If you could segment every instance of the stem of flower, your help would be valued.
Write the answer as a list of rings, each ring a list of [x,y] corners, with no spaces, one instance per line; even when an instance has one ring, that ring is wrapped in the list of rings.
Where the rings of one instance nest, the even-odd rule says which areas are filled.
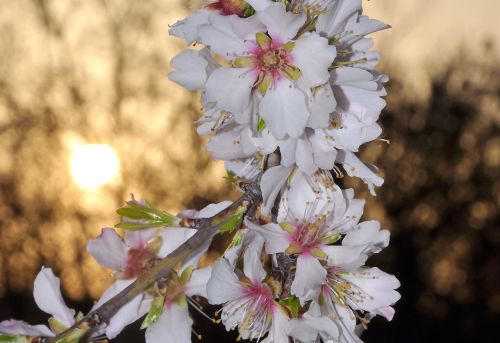
[[[45,343],[55,343],[60,342],[69,335],[72,331],[81,326],[86,326],[92,328],[98,327],[104,323],[108,323],[115,314],[125,305],[130,301],[153,285],[156,281],[168,281],[172,269],[177,265],[188,260],[199,252],[200,247],[206,246],[219,232],[219,228],[227,222],[238,211],[244,206],[246,212],[255,210],[256,205],[261,199],[261,193],[259,185],[260,179],[256,182],[250,183],[245,187],[245,193],[229,207],[213,217],[205,219],[199,219],[197,225],[200,229],[189,239],[170,254],[161,260],[154,266],[146,271],[134,282],[115,296],[109,300],[96,310],[90,312],[86,316],[71,327],[53,338],[47,339]],[[239,224],[241,227],[242,219]],[[242,218],[247,214],[245,213]]]

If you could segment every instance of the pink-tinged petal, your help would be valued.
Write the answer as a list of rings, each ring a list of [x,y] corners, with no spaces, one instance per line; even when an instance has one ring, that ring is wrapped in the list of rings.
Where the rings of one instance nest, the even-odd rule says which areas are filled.
[[[284,139],[287,134],[293,138],[297,138],[302,135],[306,126],[310,113],[306,101],[306,95],[299,89],[288,79],[281,79],[275,86],[267,91],[262,100],[259,107],[259,113],[265,121],[272,134],[278,139]]]
[[[296,41],[293,51],[293,64],[301,70],[301,77],[298,81],[306,86],[306,87],[311,88],[327,83],[330,77],[329,68],[333,62],[336,56],[336,48],[328,44],[328,40],[315,33],[312,33]]]
[[[197,230],[193,229],[185,228],[165,228],[160,234],[163,240],[163,243],[158,254],[159,258],[164,258],[195,234]]]
[[[239,298],[244,294],[244,290],[238,281],[238,278],[225,258],[220,258],[216,264],[207,285],[207,298],[210,304],[221,304]]]
[[[0,323],[0,333],[9,335],[32,336],[39,337],[37,336],[44,337],[52,337],[56,335],[46,326],[44,325],[31,325],[27,323],[22,321],[10,320],[6,320],[1,322]]]
[[[56,277],[51,269],[42,267],[41,271],[38,274],[34,282],[34,298],[36,303],[41,310],[52,315],[55,319],[68,327],[70,327],[74,322],[75,311],[67,307],[63,299],[60,289],[60,280]]]
[[[125,242],[127,246],[131,249],[136,249],[140,250],[144,248],[149,240],[157,235],[157,228],[149,228],[143,230],[133,231],[127,230],[125,233]]]
[[[207,293],[206,289],[208,281],[212,273],[213,267],[204,267],[206,268],[198,269],[194,270],[189,281],[185,286],[185,290],[184,291],[186,295],[191,296],[196,295],[201,296],[205,298],[207,297]]]
[[[164,312],[158,320],[146,330],[145,339],[146,337],[146,343],[191,343],[191,329],[193,321],[189,315],[188,308],[185,306],[181,306],[173,303],[167,305]]]
[[[256,231],[259,235],[263,237],[265,244],[266,253],[270,254],[274,254],[278,253],[283,252],[287,249],[290,244],[288,237],[289,235],[277,224],[273,223],[269,223],[262,226],[253,223],[247,218],[245,218],[245,225],[251,230]]]
[[[121,237],[117,234],[115,230],[110,228],[103,228],[100,235],[95,240],[90,240],[87,244],[87,251],[95,258],[97,262],[105,267],[112,269],[119,272],[126,263],[127,255],[127,248]]]
[[[114,338],[127,326],[146,314],[149,310],[149,306],[143,306],[147,303],[150,304],[150,300],[145,300],[144,295],[139,295],[133,299],[121,308],[111,319],[105,330],[106,336],[110,339]],[[106,289],[97,303],[93,307],[93,311],[115,296],[136,280],[116,280],[113,284]]]
[[[385,318],[389,321],[393,321],[392,320],[395,314],[395,311],[393,307],[389,306],[385,307],[384,307],[373,310],[370,312],[372,313],[383,316]]]
[[[306,20],[306,16],[303,14],[298,15],[287,12],[284,5],[280,3],[276,3],[267,7],[262,11],[257,13],[257,15],[267,28],[268,33],[272,37],[273,41],[277,41],[280,43],[285,43],[294,38],[299,30],[304,24]]]
[[[218,107],[227,111],[237,113],[244,112],[250,104],[250,100],[252,87],[256,80],[257,75],[252,72],[250,68],[221,68],[216,70],[211,74],[206,83],[206,96],[208,101],[212,102],[216,102]]]
[[[274,205],[276,197],[286,183],[287,179],[292,171],[294,167],[275,166],[265,171],[261,179],[261,188],[262,192],[263,202],[262,212],[265,214],[269,214],[271,210]]]
[[[338,341],[339,333],[338,327],[334,321],[327,317],[314,317],[306,314],[300,319],[291,319],[289,327],[289,335],[302,342],[316,342],[319,335],[325,343],[329,340]]]
[[[304,303],[308,300],[317,300],[321,291],[321,287],[325,282],[327,272],[316,258],[311,255],[306,255],[302,254],[297,258],[296,272],[294,280],[291,286],[292,293],[299,297],[302,303]]]
[[[185,39],[188,45],[193,43],[200,38],[198,32],[200,25],[206,24],[210,21],[208,19],[212,11],[206,10],[201,10],[191,14],[186,18],[173,24],[170,29],[169,32],[170,35]]]
[[[260,256],[262,250],[262,246],[251,249],[247,248],[244,254],[244,273],[254,284],[258,284],[265,278],[267,274],[262,265],[261,261]]]
[[[168,78],[187,89],[193,91],[203,89],[208,76],[206,70],[208,63],[205,58],[202,57],[199,51],[189,49],[185,49],[173,58],[170,63],[175,70],[169,73]]]

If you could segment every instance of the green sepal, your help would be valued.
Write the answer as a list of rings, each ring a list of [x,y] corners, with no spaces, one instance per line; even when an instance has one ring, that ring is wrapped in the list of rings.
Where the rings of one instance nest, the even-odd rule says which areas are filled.
[[[259,118],[259,120],[257,126],[257,131],[260,132],[266,127],[266,123],[264,119],[263,118]]]
[[[48,323],[51,330],[52,331],[57,334],[58,334],[66,330],[68,327],[64,324],[60,322],[53,317],[51,317],[48,319]]]
[[[165,297],[161,296],[157,296],[159,297],[155,297],[153,301],[149,312],[144,320],[141,325],[140,329],[144,329],[155,323],[160,317],[162,315],[164,308]]]
[[[23,336],[9,335],[0,333],[0,343],[28,343],[28,339],[27,338]]]
[[[219,230],[220,233],[228,233],[233,231],[240,224],[241,220],[242,217],[246,210],[246,208],[244,207],[239,207],[231,216],[230,218],[220,225]]]
[[[294,295],[290,295],[290,296],[284,299],[282,299],[278,302],[283,306],[284,306],[289,310],[292,317],[298,317],[299,312],[300,308],[300,300]]]
[[[64,338],[55,341],[55,343],[78,343],[80,339],[87,331],[88,330],[80,329],[73,329],[70,334]]]
[[[244,10],[242,14],[244,18],[249,17],[253,15],[256,14],[256,10],[252,7],[250,6],[248,7]]]
[[[115,227],[133,231],[145,229],[147,228],[172,226],[178,223],[179,219],[176,217],[153,207],[147,201],[145,204],[141,204],[134,201],[128,201],[126,206],[120,208],[115,212],[123,217],[133,220],[140,220],[144,222],[129,222],[123,221],[115,225]]]
[[[223,178],[229,182],[229,183],[234,184],[239,180],[239,177],[233,172],[228,170],[227,173],[227,175],[223,177]]]

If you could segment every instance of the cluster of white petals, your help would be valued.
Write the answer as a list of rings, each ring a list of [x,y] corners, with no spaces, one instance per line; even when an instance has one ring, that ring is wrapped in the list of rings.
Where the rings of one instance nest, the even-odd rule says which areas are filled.
[[[375,167],[362,162],[356,154],[363,144],[379,139],[381,129],[377,122],[383,108],[387,76],[374,71],[380,56],[371,49],[374,42],[365,35],[387,28],[385,24],[362,15],[362,0],[215,0],[171,26],[170,33],[194,45],[178,54],[171,62],[173,69],[168,78],[189,90],[200,92],[204,111],[198,122],[198,134],[211,136],[207,147],[215,159],[224,161],[230,179],[237,184],[254,184],[260,187],[261,201],[244,215],[233,213],[235,222],[219,232],[231,232],[231,243],[216,261],[200,264],[200,258],[208,249],[210,242],[198,247],[190,259],[177,266],[169,279],[157,280],[153,286],[127,303],[106,323],[99,328],[99,334],[111,339],[117,336],[126,326],[144,316],[145,342],[185,343],[191,341],[193,321],[188,310],[189,305],[203,314],[197,299],[203,296],[210,304],[221,305],[220,318],[227,330],[237,329],[241,338],[271,343],[304,342],[361,342],[360,335],[373,317],[379,315],[391,321],[395,312],[392,306],[400,299],[398,279],[376,268],[365,265],[370,257],[388,246],[390,234],[375,221],[362,221],[364,200],[356,199],[352,189],[341,189],[336,182],[345,175],[362,179],[372,194],[383,182]],[[103,229],[101,235],[88,243],[87,250],[103,266],[113,270],[114,281],[93,308],[98,308],[124,290],[149,269],[195,235],[196,228],[166,225],[141,227],[141,216],[132,215],[123,219],[137,226],[122,237],[112,228]],[[55,319],[51,328],[10,321],[0,323],[0,332],[11,335],[51,337],[74,323],[74,311],[67,309],[59,292],[59,282],[48,269],[42,269],[35,285],[35,298],[42,310],[52,313]],[[210,219],[231,207],[231,201],[210,205],[200,211],[182,211],[176,218],[190,220]],[[42,287],[50,296],[44,299],[37,295]],[[133,200],[129,206],[150,206]],[[49,300],[58,306],[47,306]]]
[[[342,342],[360,341],[357,335],[373,316],[381,315],[391,320],[394,313],[392,306],[399,298],[399,283],[395,277],[364,265],[369,256],[380,251],[389,244],[389,232],[374,221],[360,222],[364,201],[354,198],[353,190],[341,190],[335,183],[335,176],[346,174],[364,180],[372,194],[383,182],[375,167],[361,162],[356,153],[363,144],[378,139],[382,128],[376,123],[386,102],[381,98],[386,95],[384,84],[389,78],[373,70],[379,61],[379,53],[371,51],[373,40],[364,36],[389,26],[362,15],[362,0],[311,1],[247,1],[253,11],[227,14],[220,10],[225,2],[219,1],[219,10],[203,9],[172,26],[170,33],[192,43],[202,44],[202,48],[184,50],[172,60],[173,71],[168,78],[190,90],[201,92],[204,113],[199,121],[198,134],[211,136],[208,147],[214,158],[225,161],[227,170],[241,180],[260,182],[263,199],[260,218],[245,218],[245,227],[239,234],[240,244],[230,249],[216,265],[208,286],[208,300],[215,304],[223,304],[222,319],[227,329],[238,328],[242,338],[259,339],[264,337],[269,342],[288,342],[289,337],[305,342],[327,341]],[[279,163],[269,167],[268,158],[279,155]],[[238,272],[237,261],[241,256],[244,268]],[[270,221],[262,218],[269,214]]]

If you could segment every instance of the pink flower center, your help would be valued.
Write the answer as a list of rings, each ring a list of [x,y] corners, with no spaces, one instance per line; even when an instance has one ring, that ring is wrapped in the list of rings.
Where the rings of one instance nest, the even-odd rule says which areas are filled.
[[[151,250],[146,247],[139,249],[131,249],[128,251],[128,255],[125,267],[122,273],[122,278],[126,279],[139,277],[137,276],[146,269],[149,269],[153,264],[156,256]]]
[[[245,11],[249,6],[245,1],[241,0],[217,0],[207,5],[207,7],[211,9],[216,10],[222,15],[232,15],[234,14],[242,17]]]
[[[300,253],[310,253],[314,249],[321,245],[320,238],[321,234],[321,230],[315,225],[311,224],[300,224],[295,226],[294,230],[290,237],[291,244],[297,248],[298,248]]]

